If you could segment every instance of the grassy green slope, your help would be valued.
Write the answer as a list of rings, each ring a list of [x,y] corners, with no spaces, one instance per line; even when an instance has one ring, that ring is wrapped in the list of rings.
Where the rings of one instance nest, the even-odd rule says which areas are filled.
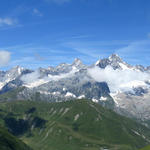
[[[139,150],[150,150],[150,146],[147,146],[141,149]]]
[[[19,140],[15,137],[9,133],[8,132],[7,130],[2,127],[0,127],[0,150],[32,150],[27,146],[26,146],[23,142]]]
[[[131,120],[121,116],[94,103],[90,101],[82,100],[78,100],[76,101],[71,101],[59,103],[53,103],[39,102],[27,101],[5,102],[0,105],[1,124],[6,125],[15,134],[16,133],[26,143],[36,150],[94,150],[98,150],[106,148],[112,150],[135,150],[149,144],[150,134],[149,129]],[[23,130],[15,130],[14,126],[20,124],[25,125],[21,123],[24,122],[27,127]],[[8,122],[15,122],[13,127]],[[15,121],[11,118],[17,119]]]

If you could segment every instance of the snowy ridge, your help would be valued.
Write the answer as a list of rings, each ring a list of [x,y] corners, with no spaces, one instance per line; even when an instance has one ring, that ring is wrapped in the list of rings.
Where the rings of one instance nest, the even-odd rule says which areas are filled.
[[[41,68],[34,70],[25,69],[18,66],[11,69],[12,70],[4,71],[0,72],[0,93],[4,93],[10,90],[20,87],[24,86],[25,87],[22,91],[18,93],[17,97],[24,99],[29,99],[32,97],[36,97],[37,93],[40,93],[39,99],[55,102],[64,101],[72,99],[81,99],[86,98],[91,100],[94,102],[99,103],[118,112],[122,114],[128,114],[137,118],[150,119],[150,109],[149,111],[150,103],[150,67],[146,67],[139,65],[133,66],[125,62],[116,54],[112,54],[110,57],[98,60],[94,65],[87,66],[82,63],[80,59],[75,59],[73,63],[69,64],[63,63],[55,67]]]

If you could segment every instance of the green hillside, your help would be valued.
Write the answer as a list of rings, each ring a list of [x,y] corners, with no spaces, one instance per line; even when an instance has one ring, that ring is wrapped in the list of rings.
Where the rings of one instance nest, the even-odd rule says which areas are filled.
[[[141,149],[139,150],[150,150],[150,146],[147,146]]]
[[[148,140],[150,140],[150,131],[145,127],[129,119],[116,114],[110,110],[108,110],[93,102],[84,100],[75,100],[77,101],[72,101],[57,103],[38,102],[28,101],[23,101],[5,102],[1,103],[0,108],[0,120],[1,124],[5,126],[15,135],[21,138],[21,139],[35,150],[102,150],[106,149],[111,150],[136,150],[141,148],[149,144]]]
[[[8,132],[7,130],[2,127],[0,127],[0,150],[32,150],[27,146],[20,140],[19,140],[15,137],[9,133]]]

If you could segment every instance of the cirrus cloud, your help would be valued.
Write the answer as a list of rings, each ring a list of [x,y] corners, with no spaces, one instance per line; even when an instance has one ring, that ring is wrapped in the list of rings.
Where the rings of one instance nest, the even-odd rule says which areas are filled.
[[[6,26],[4,25],[10,26],[14,25],[18,22],[17,21],[16,19],[8,18],[0,18],[0,26]]]
[[[33,11],[33,15],[35,15],[41,17],[44,15],[36,8],[34,8]]]

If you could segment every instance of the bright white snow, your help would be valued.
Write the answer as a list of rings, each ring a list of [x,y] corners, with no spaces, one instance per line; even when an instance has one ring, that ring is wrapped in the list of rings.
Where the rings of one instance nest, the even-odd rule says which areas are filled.
[[[107,99],[107,97],[103,97],[103,96],[99,99],[102,101],[106,101]]]
[[[92,100],[93,102],[98,103],[99,100],[93,98]]]
[[[41,78],[40,76],[41,76],[39,71],[37,70],[29,74],[27,74],[23,76],[21,77],[23,78],[21,78],[24,83],[24,87],[25,86],[29,88],[31,88],[39,86],[46,83],[50,81],[57,81],[64,78],[68,78],[72,76],[77,72],[80,71],[75,67],[73,67],[71,71],[68,73],[63,73],[58,75],[54,75],[48,74],[47,78],[46,76]]]
[[[66,97],[74,97],[75,98],[76,97],[73,93],[67,92],[65,96]]]
[[[82,95],[78,97],[78,99],[82,99],[85,98],[85,95]]]
[[[74,118],[74,121],[77,121],[79,119],[80,115],[78,114],[76,114]]]

